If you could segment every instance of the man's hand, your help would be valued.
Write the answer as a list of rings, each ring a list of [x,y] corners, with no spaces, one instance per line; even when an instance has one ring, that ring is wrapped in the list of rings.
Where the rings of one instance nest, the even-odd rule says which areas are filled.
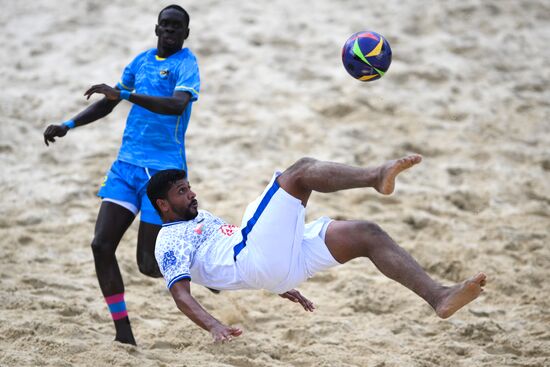
[[[231,341],[233,337],[237,337],[242,334],[242,330],[232,327],[226,326],[220,323],[219,323],[211,329],[210,328],[210,332],[213,338],[215,343],[223,343]]]
[[[99,85],[94,85],[87,90],[84,94],[87,98],[88,100],[92,94],[97,93],[105,95],[105,97],[109,100],[119,100],[120,98],[120,90],[117,89],[109,86],[105,84],[97,84]]]
[[[60,124],[62,125],[49,125],[46,129],[44,133],[44,141],[47,146],[49,146],[49,142],[55,143],[55,137],[64,137],[69,129],[66,125]]]
[[[298,290],[293,289],[291,290],[286,292],[282,294],[279,294],[280,297],[288,299],[293,302],[298,303],[300,303],[304,309],[304,310],[312,312],[315,308],[314,304],[302,295]]]

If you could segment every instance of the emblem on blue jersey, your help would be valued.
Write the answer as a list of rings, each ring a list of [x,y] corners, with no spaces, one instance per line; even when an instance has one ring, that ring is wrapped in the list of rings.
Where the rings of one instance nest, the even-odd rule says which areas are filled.
[[[175,265],[177,260],[174,254],[174,251],[170,250],[170,251],[164,253],[162,263],[163,272],[164,271],[169,267]]]
[[[159,72],[161,78],[166,79],[168,76],[170,72],[168,69],[164,69],[160,70],[160,74]]]

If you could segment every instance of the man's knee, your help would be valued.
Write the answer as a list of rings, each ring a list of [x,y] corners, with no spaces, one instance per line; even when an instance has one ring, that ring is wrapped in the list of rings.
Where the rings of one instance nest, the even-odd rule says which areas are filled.
[[[91,245],[92,250],[95,258],[99,258],[107,256],[111,256],[115,253],[117,244],[114,243],[103,236],[96,234],[93,239]]]
[[[381,248],[387,243],[385,240],[388,236],[386,232],[377,224],[373,222],[369,221],[359,221],[355,223],[355,233],[359,238],[357,239],[358,243],[361,243],[367,257],[371,252]]]
[[[289,171],[293,171],[294,173],[298,174],[302,173],[316,163],[318,161],[314,158],[308,157],[303,157],[298,160],[291,166],[289,167]]]
[[[386,235],[386,232],[377,224],[371,221],[362,220],[364,221],[359,221],[357,222],[357,226],[360,232],[371,236]]]
[[[291,182],[296,185],[300,184],[302,179],[306,173],[309,168],[317,162],[317,160],[313,158],[307,157],[303,157],[290,166],[283,174],[286,180]]]

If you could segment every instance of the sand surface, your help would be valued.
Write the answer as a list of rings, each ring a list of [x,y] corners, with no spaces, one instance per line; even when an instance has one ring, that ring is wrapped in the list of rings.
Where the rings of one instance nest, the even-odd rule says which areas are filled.
[[[299,289],[319,307],[313,314],[268,292],[226,292],[217,296],[194,286],[195,297],[221,321],[244,328],[243,336],[228,345],[212,345],[210,336],[180,314],[161,281],[140,275],[135,260],[137,220],[122,240],[117,253],[126,285],[126,299],[138,348],[113,342],[114,330],[96,280],[90,244],[100,200],[94,195],[117,152],[130,103],[124,102],[106,119],[73,131],[47,149],[41,136],[46,125],[68,119],[89,104],[82,95],[92,83],[116,83],[124,66],[140,51],[157,45],[153,30],[158,12],[168,1],[1,1],[0,106],[0,241],[0,366],[550,366],[550,47],[550,4],[546,1],[360,1],[236,1],[206,0],[184,3],[191,16],[191,36],[186,44],[198,55],[202,79],[201,97],[195,106],[187,137],[188,159],[193,185],[204,208],[238,225],[246,204],[260,193],[275,168],[284,168],[303,155],[352,164],[369,165],[416,151],[425,157],[422,164],[400,177],[394,196],[382,197],[370,189],[312,196],[307,219],[325,215],[341,219],[371,219],[380,224],[438,280],[448,285],[484,270],[490,278],[485,291],[478,300],[448,320],[438,320],[428,305],[408,290],[382,276],[368,260],[359,260],[314,277]],[[395,55],[389,72],[379,81],[364,84],[349,77],[341,65],[340,49],[348,36],[361,29],[373,29],[387,37]]]

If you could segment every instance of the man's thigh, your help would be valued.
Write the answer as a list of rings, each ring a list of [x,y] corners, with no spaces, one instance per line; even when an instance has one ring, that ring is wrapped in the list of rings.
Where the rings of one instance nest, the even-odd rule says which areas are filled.
[[[257,256],[270,257],[274,254],[285,254],[293,244],[297,238],[300,239],[303,233],[305,209],[302,205],[300,201],[288,193],[280,187],[276,180],[278,174],[275,174],[261,196],[248,207],[242,225],[243,242],[244,246],[250,246],[250,250],[256,252]]]

